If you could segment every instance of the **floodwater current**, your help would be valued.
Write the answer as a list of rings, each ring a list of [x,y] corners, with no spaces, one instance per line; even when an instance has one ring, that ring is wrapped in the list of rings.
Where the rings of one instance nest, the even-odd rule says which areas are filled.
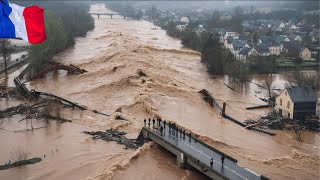
[[[61,116],[72,120],[72,123],[59,124],[52,122],[33,121],[33,126],[40,128],[33,131],[24,131],[30,128],[30,121],[18,122],[22,117],[15,117],[6,120],[0,124],[0,133],[1,145],[0,162],[6,162],[17,147],[21,146],[29,152],[29,157],[42,157],[43,161],[36,164],[0,171],[0,179],[131,179],[135,180],[146,179],[207,179],[201,173],[193,170],[185,170],[177,168],[175,164],[175,158],[165,150],[151,143],[137,150],[125,150],[122,146],[112,142],[95,141],[81,132],[85,130],[105,130],[111,128],[117,128],[128,132],[128,137],[136,138],[143,123],[144,118],[157,116],[167,120],[173,121],[199,135],[202,140],[237,159],[240,165],[273,179],[319,179],[319,133],[301,132],[303,142],[298,142],[293,131],[273,131],[278,135],[272,136],[245,129],[221,117],[218,111],[204,102],[198,92],[202,89],[207,89],[217,100],[219,104],[227,102],[227,114],[239,120],[256,119],[267,113],[270,109],[247,111],[246,107],[265,104],[259,98],[265,95],[264,90],[252,83],[239,84],[229,83],[229,78],[224,76],[211,76],[207,74],[206,69],[200,62],[200,54],[191,50],[182,48],[180,41],[166,35],[165,31],[149,22],[100,16],[100,18],[95,17],[95,29],[85,37],[77,39],[75,46],[55,56],[54,60],[61,63],[76,65],[89,71],[81,75],[73,75],[67,76],[64,71],[54,75],[50,74],[45,78],[32,81],[27,84],[28,88],[46,92],[54,94],[110,115],[109,117],[86,111],[64,109],[59,112]],[[290,76],[277,74],[271,77],[273,81],[272,87],[276,89],[282,88]],[[255,83],[262,84],[264,80],[269,79],[271,75],[253,75],[250,80]],[[92,5],[91,12],[105,12],[109,10],[102,5]],[[120,121],[113,119],[117,111],[121,111],[129,121]],[[20,102],[1,100],[0,104],[2,109]],[[139,76],[139,71],[143,72],[146,76]],[[223,82],[230,85],[234,90],[227,87]]]

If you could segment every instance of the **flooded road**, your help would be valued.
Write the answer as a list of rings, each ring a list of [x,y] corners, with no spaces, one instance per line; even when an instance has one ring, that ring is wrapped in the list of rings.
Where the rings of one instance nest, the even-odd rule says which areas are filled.
[[[60,125],[55,125],[32,132],[23,132],[17,133],[12,129],[0,130],[1,142],[6,142],[1,147],[0,161],[5,162],[10,156],[10,151],[19,144],[26,146],[33,156],[42,156],[48,154],[41,163],[0,172],[0,179],[79,179],[206,179],[200,173],[189,170],[183,170],[176,167],[175,158],[163,149],[148,144],[136,151],[132,150],[124,150],[122,146],[100,141],[94,141],[89,137],[80,133],[85,130],[104,130],[110,128],[118,128],[129,132],[128,137],[136,138],[142,126],[144,118],[158,116],[163,119],[173,121],[199,135],[204,141],[238,159],[239,164],[249,168],[258,173],[274,179],[319,179],[319,133],[302,132],[303,143],[297,141],[294,132],[288,131],[274,131],[277,135],[273,137],[245,129],[221,117],[218,111],[212,108],[202,100],[198,90],[207,89],[220,103],[227,102],[227,114],[240,120],[253,119],[265,114],[269,109],[248,111],[244,107],[265,104],[257,97],[263,97],[264,90],[251,83],[234,85],[235,92],[223,84],[228,82],[228,77],[218,76],[213,77],[207,74],[205,67],[200,62],[200,54],[191,50],[182,48],[180,41],[167,36],[166,32],[148,22],[123,19],[110,19],[101,15],[99,19],[95,18],[95,29],[84,38],[77,38],[75,46],[55,56],[54,61],[67,64],[71,63],[89,71],[81,75],[67,76],[62,72],[56,76],[49,75],[44,79],[39,79],[28,83],[29,88],[54,94],[110,115],[109,117],[67,109],[62,110],[61,115],[74,122]],[[282,88],[287,78],[283,75],[273,75],[273,88]],[[262,81],[268,79],[268,75],[256,75],[251,77],[252,82],[262,84]],[[130,121],[115,121],[114,116],[120,110]],[[101,5],[92,5],[91,12],[104,12],[108,10]],[[17,127],[3,124],[1,128]],[[4,101],[0,101],[2,107],[7,106]],[[11,120],[17,123],[18,117]]]

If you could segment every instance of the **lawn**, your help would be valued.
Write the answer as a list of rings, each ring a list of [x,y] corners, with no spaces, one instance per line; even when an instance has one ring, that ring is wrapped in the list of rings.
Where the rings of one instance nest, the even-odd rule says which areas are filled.
[[[300,64],[295,64],[292,60],[281,57],[276,59],[276,63],[277,67],[282,68],[286,68],[303,67],[317,67],[319,66],[319,62],[317,61],[304,61]]]

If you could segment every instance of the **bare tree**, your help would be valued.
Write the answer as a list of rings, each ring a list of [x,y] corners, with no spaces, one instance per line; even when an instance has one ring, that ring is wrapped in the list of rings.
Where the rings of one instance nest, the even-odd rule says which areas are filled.
[[[267,90],[267,94],[266,94],[268,97],[268,101],[270,105],[272,102],[272,97],[273,99],[272,92],[272,85],[273,77],[271,73],[268,78],[265,80],[264,81],[262,87],[263,85],[263,88]]]
[[[30,154],[26,149],[26,148],[20,145],[21,146],[16,147],[11,153],[11,159],[14,161],[19,161],[28,159],[29,154]]]

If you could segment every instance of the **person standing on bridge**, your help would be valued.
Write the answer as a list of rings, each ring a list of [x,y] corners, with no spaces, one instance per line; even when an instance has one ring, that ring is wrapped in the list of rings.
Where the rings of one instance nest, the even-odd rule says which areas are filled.
[[[212,168],[213,164],[213,158],[211,158],[210,161],[210,165]]]
[[[160,126],[160,135],[163,136],[163,126]]]
[[[221,159],[222,167],[225,167],[223,166],[224,164],[225,156],[223,155],[222,154]]]
[[[155,127],[155,119],[152,119],[152,126],[154,130]]]

